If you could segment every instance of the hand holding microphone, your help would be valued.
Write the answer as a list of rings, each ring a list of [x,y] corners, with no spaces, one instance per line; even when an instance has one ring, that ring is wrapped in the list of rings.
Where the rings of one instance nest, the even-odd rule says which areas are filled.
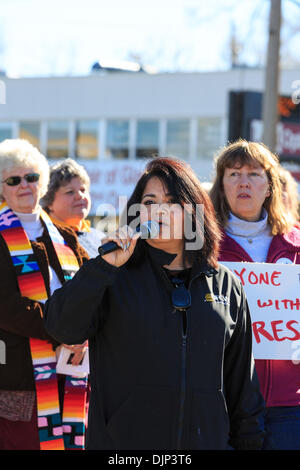
[[[119,267],[127,262],[133,253],[138,239],[139,237],[144,239],[157,237],[159,233],[159,224],[154,221],[148,221],[141,224],[139,228],[135,231],[127,225],[122,227],[114,233],[107,236],[103,241],[104,243],[98,249],[98,251],[105,261],[114,266]]]

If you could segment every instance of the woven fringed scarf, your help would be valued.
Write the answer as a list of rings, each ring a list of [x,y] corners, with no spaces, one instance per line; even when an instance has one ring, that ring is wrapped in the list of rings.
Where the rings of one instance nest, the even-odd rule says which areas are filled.
[[[46,341],[30,337],[30,344],[37,398],[38,425],[40,444],[40,450],[84,449],[86,395],[87,389],[87,377],[81,378],[66,375],[64,394],[64,401],[62,418],[59,406],[58,384],[56,370],[56,356],[51,344]],[[5,203],[0,206],[0,232],[8,247],[16,273],[19,287],[22,296],[41,302],[47,300],[47,293],[42,275],[36,260],[28,237],[19,219],[13,211]],[[77,259],[72,250],[68,247],[46,212],[41,211],[41,217],[45,224],[63,271],[65,280],[69,280],[79,268]]]

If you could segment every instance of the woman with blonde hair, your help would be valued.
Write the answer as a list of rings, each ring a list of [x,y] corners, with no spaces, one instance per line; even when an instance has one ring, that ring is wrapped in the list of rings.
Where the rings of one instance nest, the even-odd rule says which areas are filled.
[[[296,228],[283,203],[278,158],[263,144],[241,139],[224,147],[216,157],[216,176],[210,193],[223,234],[220,250],[219,261],[274,263],[300,263],[300,230]],[[264,449],[300,449],[300,417],[299,382],[300,366],[288,360],[256,360],[256,367],[262,392],[266,402],[265,424],[267,433],[264,445]]]

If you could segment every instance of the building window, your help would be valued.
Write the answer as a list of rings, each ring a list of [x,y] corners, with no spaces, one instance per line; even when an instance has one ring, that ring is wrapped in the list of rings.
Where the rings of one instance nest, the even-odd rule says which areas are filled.
[[[13,128],[11,123],[4,122],[0,122],[0,142],[6,139],[11,139],[13,136]]]
[[[66,158],[68,157],[69,129],[69,121],[49,121],[47,131],[47,157],[51,159]]]
[[[19,137],[28,141],[33,145],[38,148],[40,147],[40,122],[36,121],[21,121],[19,124]]]
[[[198,128],[197,130],[198,134],[197,143],[197,158],[203,158],[212,159],[214,154],[219,147],[222,143],[222,131],[221,127],[222,123],[221,118],[199,118],[198,121]]]
[[[77,158],[82,159],[97,159],[98,155],[98,121],[92,120],[84,120],[76,122],[76,143],[75,154]]]
[[[168,120],[167,123],[166,149],[167,156],[168,155],[184,159],[189,159],[189,142],[190,138],[189,121],[187,120],[181,120]]]
[[[129,152],[129,120],[108,120],[107,123],[106,148],[106,156],[109,158],[120,159],[124,159],[128,158]]]
[[[159,129],[159,122],[154,120],[141,120],[137,122],[137,132],[136,155],[137,158],[150,158],[154,155],[158,154]]]

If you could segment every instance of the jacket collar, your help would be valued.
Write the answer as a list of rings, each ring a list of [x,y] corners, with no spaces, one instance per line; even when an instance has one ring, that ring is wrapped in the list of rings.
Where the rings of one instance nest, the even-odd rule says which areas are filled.
[[[91,222],[88,220],[84,219],[79,222],[78,225],[74,226],[70,226],[70,225],[58,219],[57,219],[51,215],[51,219],[53,222],[55,224],[61,226],[59,225],[69,226],[77,233],[90,232],[91,230]]]
[[[148,243],[144,242],[145,247],[148,255],[153,262],[161,267],[166,265],[170,265],[172,261],[176,258],[176,254],[172,254],[162,250],[149,245]],[[192,273],[191,278],[192,278],[203,273],[204,274],[209,277],[215,275],[218,271],[210,265],[204,259],[199,263],[195,263],[192,267]]]
[[[176,258],[176,254],[169,253],[163,250],[154,247],[150,245],[146,242],[143,242],[145,248],[147,253],[151,260],[155,262],[158,265],[162,267],[162,266],[171,264],[172,261]]]

